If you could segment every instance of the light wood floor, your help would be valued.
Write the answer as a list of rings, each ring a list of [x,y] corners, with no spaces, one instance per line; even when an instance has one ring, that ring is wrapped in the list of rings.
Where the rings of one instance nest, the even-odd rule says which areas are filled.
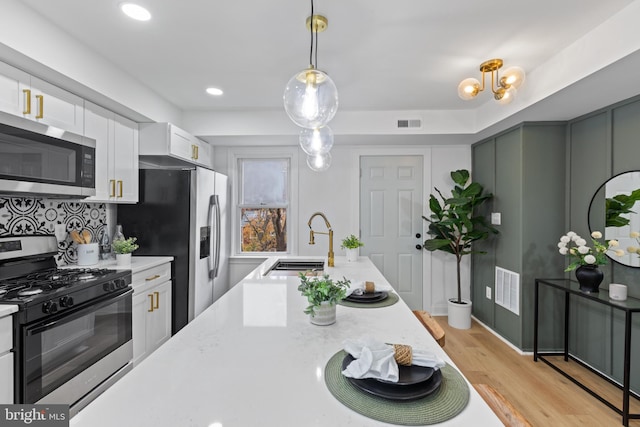
[[[446,333],[446,343],[444,349],[472,384],[489,384],[495,388],[522,413],[527,420],[535,427],[552,427],[571,426],[590,427],[621,426],[623,418],[543,362],[534,362],[532,356],[522,356],[473,320],[471,330],[460,330],[449,327],[445,317],[435,317]],[[621,408],[621,392],[603,380],[583,369],[573,362],[568,362],[571,367],[575,367],[575,375],[580,375],[583,381],[589,381],[593,388],[606,395]],[[640,403],[632,397],[631,412],[640,413]],[[629,426],[640,427],[640,420],[631,420]]]

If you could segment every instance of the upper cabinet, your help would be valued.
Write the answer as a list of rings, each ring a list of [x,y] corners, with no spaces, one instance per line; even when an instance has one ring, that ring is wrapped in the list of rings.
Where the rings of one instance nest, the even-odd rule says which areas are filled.
[[[94,104],[86,101],[85,118],[85,136],[96,140],[96,196],[87,198],[87,202],[134,203],[138,201],[138,124]]]
[[[15,115],[39,122],[51,126],[81,135],[84,135],[84,102],[82,98],[39,79],[7,64],[0,62],[0,110]]]
[[[178,164],[189,164],[201,166],[212,169],[213,165],[212,146],[181,129],[169,123],[142,123],[140,126],[140,151],[141,161],[160,166],[168,166]]]

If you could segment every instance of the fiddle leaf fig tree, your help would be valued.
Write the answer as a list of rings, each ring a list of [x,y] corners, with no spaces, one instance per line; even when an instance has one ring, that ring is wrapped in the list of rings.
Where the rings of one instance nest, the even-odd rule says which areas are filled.
[[[432,237],[424,241],[423,248],[429,251],[434,251],[438,250],[455,255],[457,270],[457,298],[456,303],[462,304],[460,265],[464,256],[474,253],[486,253],[482,251],[473,251],[472,246],[473,242],[486,239],[490,233],[498,234],[498,230],[491,226],[484,216],[474,214],[475,209],[493,197],[492,193],[485,193],[482,185],[475,182],[470,182],[470,173],[466,170],[451,171],[451,177],[455,185],[451,192],[451,197],[445,197],[436,187],[437,197],[431,193],[429,200],[429,206],[432,213],[428,218],[423,215],[423,219],[429,222],[428,233]]]

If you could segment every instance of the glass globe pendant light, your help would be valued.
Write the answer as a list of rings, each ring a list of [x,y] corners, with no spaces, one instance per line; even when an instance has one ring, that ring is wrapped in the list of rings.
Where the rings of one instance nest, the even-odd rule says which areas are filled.
[[[338,96],[337,89],[332,79],[325,73],[317,69],[317,41],[318,33],[327,29],[328,21],[326,17],[314,14],[313,0],[311,0],[311,14],[306,21],[306,25],[310,32],[311,37],[309,61],[309,67],[295,74],[287,83],[283,97],[285,112],[294,123],[303,128],[312,129],[324,127],[335,115],[338,107]],[[314,35],[315,37],[315,52],[314,49]]]
[[[332,158],[330,152],[320,154],[312,155],[307,155],[307,164],[310,169],[317,172],[325,171],[330,167]]]
[[[332,147],[334,142],[333,133],[329,126],[323,126],[323,127],[311,129],[305,128],[301,130],[299,137],[299,142],[300,146],[305,153],[309,155],[328,153]]]

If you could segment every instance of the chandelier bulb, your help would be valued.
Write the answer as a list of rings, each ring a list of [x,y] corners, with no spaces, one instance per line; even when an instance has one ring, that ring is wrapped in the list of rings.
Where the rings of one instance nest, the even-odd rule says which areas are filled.
[[[480,91],[480,83],[477,79],[473,78],[467,78],[460,83],[458,87],[458,94],[460,98],[464,100],[468,100],[472,99],[477,96]]]
[[[311,67],[295,74],[289,81],[285,89],[283,97],[285,111],[291,120],[300,127],[312,129],[324,126],[335,116],[338,106],[338,98],[337,89],[333,81],[328,75],[321,71]]]
[[[321,172],[326,170],[330,167],[331,163],[331,156],[330,152],[326,152],[328,153],[313,155],[307,155],[307,164],[310,169],[317,172]]]
[[[507,68],[504,72],[500,80],[500,85],[505,88],[512,86],[517,89],[521,86],[525,79],[525,73],[523,69],[516,66]]]
[[[329,152],[334,143],[334,138],[332,130],[329,126],[323,126],[325,127],[310,129],[302,129],[299,135],[299,142],[302,149],[306,154],[311,155],[323,154]]]

